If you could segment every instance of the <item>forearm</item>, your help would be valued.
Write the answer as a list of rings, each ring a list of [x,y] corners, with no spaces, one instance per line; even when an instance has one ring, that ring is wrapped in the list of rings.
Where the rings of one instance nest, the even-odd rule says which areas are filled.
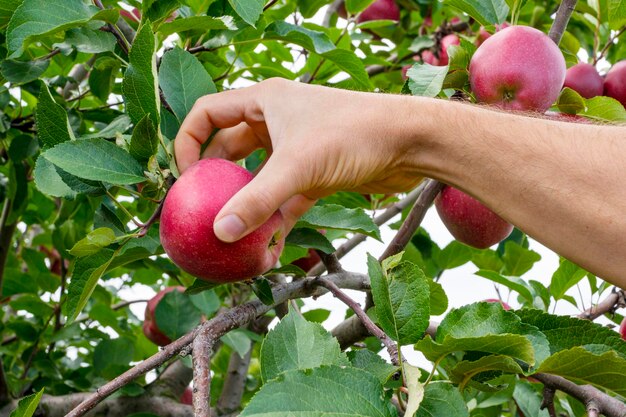
[[[432,177],[457,187],[480,200],[501,216],[558,253],[605,279],[626,289],[626,247],[623,240],[626,235],[626,182],[624,176],[626,165],[626,128],[557,122],[489,110],[475,106],[432,100],[420,100],[406,109],[414,113],[410,127],[415,129],[412,140],[416,145],[411,155],[417,174]]]

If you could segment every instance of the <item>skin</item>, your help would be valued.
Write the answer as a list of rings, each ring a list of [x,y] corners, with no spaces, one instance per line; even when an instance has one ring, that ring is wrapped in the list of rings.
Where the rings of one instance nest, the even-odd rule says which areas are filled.
[[[248,88],[209,95],[199,100],[182,125],[175,143],[175,150],[179,169],[184,171],[199,158],[200,148],[216,127],[222,129],[207,148],[205,156],[237,160],[263,146],[271,156],[256,177],[230,200],[215,217],[215,233],[223,241],[234,241],[255,229],[281,207],[286,231],[319,198],[339,190],[380,193],[410,191],[425,175],[445,182],[476,198],[500,216],[558,253],[617,286],[626,288],[626,251],[622,242],[626,232],[626,207],[623,157],[626,153],[626,127],[569,123],[492,110],[486,107],[420,97],[355,92],[304,84],[273,78]]]

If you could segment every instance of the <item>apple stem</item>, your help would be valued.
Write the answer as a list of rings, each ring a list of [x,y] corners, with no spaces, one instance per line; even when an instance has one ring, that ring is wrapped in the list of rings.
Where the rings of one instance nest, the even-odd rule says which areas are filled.
[[[340,289],[335,283],[320,277],[315,280],[317,284],[327,289],[338,299],[351,308],[358,317],[369,332],[372,335],[379,339],[387,349],[392,363],[396,366],[400,366],[399,358],[402,357],[397,345],[388,335],[373,322],[359,304]]]
[[[556,13],[555,19],[550,29],[549,33],[549,37],[558,45],[559,45],[567,26],[572,14],[575,9],[578,0],[563,0],[559,6]]]

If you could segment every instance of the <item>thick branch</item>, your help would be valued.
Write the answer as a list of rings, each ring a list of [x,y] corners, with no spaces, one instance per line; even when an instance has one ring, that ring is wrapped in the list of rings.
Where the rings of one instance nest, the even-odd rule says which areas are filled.
[[[400,363],[400,352],[396,343],[381,329],[374,323],[356,301],[351,298],[332,282],[322,278],[318,278],[316,282],[320,285],[327,289],[336,297],[352,309],[363,325],[367,329],[369,333],[378,338],[386,348],[390,356],[391,362],[398,367]]]
[[[203,329],[195,338],[193,342],[193,379],[194,383],[193,396],[193,406],[196,417],[211,417],[210,402],[210,387],[211,383],[210,366],[213,345],[216,339],[209,333],[209,329]]]
[[[426,184],[423,182],[406,196],[403,200],[396,203],[387,209],[374,219],[374,223],[379,226],[383,225],[400,213],[407,207],[414,203],[418,198],[424,189]],[[340,259],[361,243],[367,239],[367,236],[362,234],[357,234],[339,247],[333,254],[339,259]],[[309,272],[310,275],[321,275],[325,270],[325,265],[321,262],[312,268]]]
[[[149,390],[150,394],[156,396],[172,396],[177,399],[181,397],[191,381],[193,376],[193,371],[181,361],[177,360],[168,366],[161,374],[158,379],[151,384]]]
[[[582,402],[587,408],[591,403],[598,408],[599,413],[609,417],[622,417],[626,416],[626,405],[617,399],[610,396],[590,385],[578,385],[570,381],[558,376],[539,373],[532,376],[548,387],[559,390],[572,396]]]
[[[421,224],[428,210],[436,197],[444,186],[443,184],[435,180],[428,179],[423,191],[418,198],[406,219],[403,223],[400,229],[379,259],[382,260],[399,253],[403,250],[410,241],[412,237]]]
[[[252,352],[252,348],[241,358],[237,352],[233,352],[230,357],[228,369],[223,385],[221,394],[216,406],[219,415],[234,413],[240,409],[241,403],[245,388],[245,384],[251,359]]]
[[[203,323],[191,332],[165,347],[161,351],[132,368],[103,386],[91,395],[69,413],[66,417],[78,417],[84,415],[110,395],[136,378],[161,365],[184,350],[188,349],[195,337],[202,331],[207,331],[213,336],[215,340],[230,331],[248,323],[257,317],[264,314],[275,306],[264,305],[259,299],[230,309],[208,321]],[[326,290],[315,285],[315,278],[309,278],[274,287],[273,292],[273,297],[276,304],[295,298],[316,297],[326,293]],[[357,290],[364,290],[369,289],[369,279],[366,275],[354,273],[345,272],[338,274],[330,275],[325,278],[332,281],[340,287]]]
[[[565,31],[571,16],[577,4],[577,0],[562,0],[562,1],[556,13],[555,19],[550,29],[549,36],[558,46],[560,42]]]

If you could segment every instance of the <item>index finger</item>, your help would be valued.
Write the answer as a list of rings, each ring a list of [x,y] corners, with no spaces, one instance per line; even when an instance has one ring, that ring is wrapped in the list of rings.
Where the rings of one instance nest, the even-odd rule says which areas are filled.
[[[262,118],[262,112],[252,88],[252,87],[208,95],[198,99],[181,126],[175,140],[174,147],[177,164],[180,173],[184,172],[188,167],[200,159],[200,154],[202,146],[216,129],[229,128],[246,121],[257,122]]]

